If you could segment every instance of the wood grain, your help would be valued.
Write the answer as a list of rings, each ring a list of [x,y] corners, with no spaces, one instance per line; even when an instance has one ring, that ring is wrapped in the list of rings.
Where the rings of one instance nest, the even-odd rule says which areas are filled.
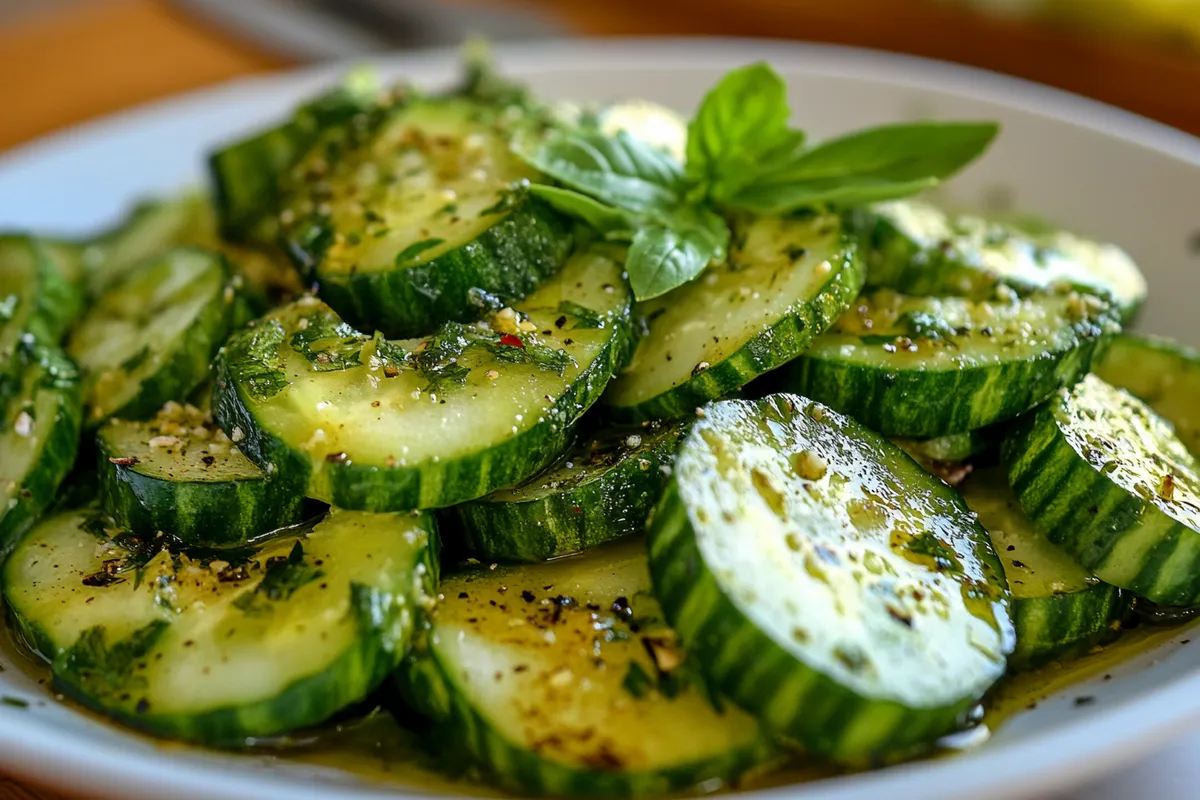
[[[0,96],[3,100],[3,112],[0,116],[0,150],[72,124],[144,102],[240,76],[284,66],[283,59],[247,47],[228,35],[218,35],[155,0],[107,0],[82,5],[63,12],[36,14],[0,32]]]

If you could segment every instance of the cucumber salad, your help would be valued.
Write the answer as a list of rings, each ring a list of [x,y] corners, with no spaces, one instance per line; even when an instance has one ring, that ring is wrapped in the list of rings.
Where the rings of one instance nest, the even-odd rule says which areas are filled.
[[[1000,130],[988,121],[902,123],[815,142],[793,125],[784,83],[766,63],[735,69],[710,90],[690,119],[639,99],[588,106],[538,99],[471,52],[456,86],[428,92],[359,70],[271,127],[209,153],[207,187],[142,202],[119,227],[84,242],[16,231],[0,236],[0,584],[11,630],[69,700],[147,735],[236,750],[304,735],[371,707],[415,728],[439,767],[498,790],[546,796],[650,796],[734,788],[803,758],[853,770],[929,755],[978,722],[980,705],[1015,673],[1090,655],[1134,625],[1200,605],[1200,351],[1124,331],[1148,293],[1141,271],[1120,247],[1042,225],[1017,224],[939,207],[922,194],[982,156]]]

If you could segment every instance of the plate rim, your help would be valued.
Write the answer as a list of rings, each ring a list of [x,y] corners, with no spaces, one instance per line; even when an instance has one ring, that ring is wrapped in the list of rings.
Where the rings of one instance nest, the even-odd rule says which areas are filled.
[[[494,52],[503,69],[524,74],[556,62],[611,72],[688,67],[701,56],[706,67],[728,67],[754,61],[785,62],[789,70],[925,89],[989,101],[1109,136],[1200,168],[1200,138],[1142,116],[1059,89],[986,70],[918,57],[848,46],[730,37],[583,37],[497,44]],[[1144,694],[1048,730],[945,759],[911,763],[866,773],[738,794],[756,800],[787,798],[822,800],[869,800],[885,789],[899,795],[929,798],[1014,798],[1061,789],[1126,766],[1172,736],[1200,723],[1200,669]],[[129,752],[117,744],[80,740],[63,747],[61,728],[32,714],[21,724],[0,726],[0,763],[9,773],[50,789],[148,799],[171,795],[183,800],[244,797],[259,800],[338,797],[356,800],[439,796],[416,790],[315,783],[276,772],[255,774],[250,764],[225,771],[162,748],[159,759]],[[329,79],[353,64],[373,63],[389,74],[404,70],[419,82],[441,81],[453,74],[459,48],[441,47],[331,62],[235,79],[105,116],[29,142],[0,154],[0,173],[50,158],[81,140],[112,136],[159,118],[185,114],[242,93]],[[1016,775],[1003,768],[1014,763],[1021,766]]]

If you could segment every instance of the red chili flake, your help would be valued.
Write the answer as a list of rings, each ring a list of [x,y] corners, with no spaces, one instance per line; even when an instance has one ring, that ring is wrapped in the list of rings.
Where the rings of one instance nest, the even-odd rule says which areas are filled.
[[[499,342],[499,344],[524,349],[524,344],[518,336],[506,333],[501,335]]]

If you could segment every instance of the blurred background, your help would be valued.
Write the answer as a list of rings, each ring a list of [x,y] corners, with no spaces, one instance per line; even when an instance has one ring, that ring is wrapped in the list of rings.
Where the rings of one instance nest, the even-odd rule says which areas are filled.
[[[240,76],[270,71],[316,60],[457,43],[468,33],[481,33],[497,40],[560,36],[649,34],[759,36],[850,44],[922,55],[986,68],[1077,91],[1200,135],[1200,0],[749,0],[287,0],[0,0],[0,151],[62,127],[129,106]]]

